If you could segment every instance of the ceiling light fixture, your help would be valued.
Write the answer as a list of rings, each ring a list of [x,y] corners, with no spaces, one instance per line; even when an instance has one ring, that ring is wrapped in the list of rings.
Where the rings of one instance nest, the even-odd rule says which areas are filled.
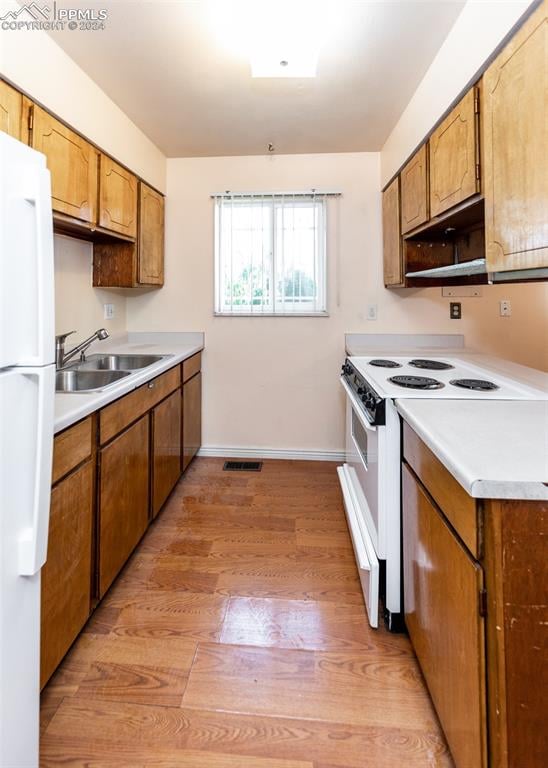
[[[222,34],[224,47],[229,46],[234,53],[245,56],[250,60],[252,78],[312,78],[316,76],[320,49],[329,25],[328,18],[332,12],[333,4],[326,0],[278,0],[275,4],[261,0],[233,0],[233,2],[215,3],[215,26]]]

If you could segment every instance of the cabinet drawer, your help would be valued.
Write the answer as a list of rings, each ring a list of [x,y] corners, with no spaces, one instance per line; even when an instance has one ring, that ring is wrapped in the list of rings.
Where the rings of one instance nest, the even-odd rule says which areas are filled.
[[[183,383],[187,381],[195,375],[201,370],[201,352],[200,352],[185,360],[182,365],[183,373]]]
[[[403,474],[404,610],[408,631],[457,768],[483,768],[486,764],[485,627],[479,608],[479,596],[483,586],[483,570],[471,558],[405,464]]]
[[[100,443],[104,444],[130,424],[152,408],[169,394],[180,386],[180,370],[178,365],[165,373],[148,382],[129,394],[121,398],[100,411]]]
[[[92,449],[92,419],[89,417],[75,425],[70,427],[54,437],[53,458],[52,484],[54,484],[91,455]]]
[[[476,501],[470,497],[458,482],[420,439],[410,426],[404,421],[404,457],[443,512],[475,558],[479,558],[477,506]]]

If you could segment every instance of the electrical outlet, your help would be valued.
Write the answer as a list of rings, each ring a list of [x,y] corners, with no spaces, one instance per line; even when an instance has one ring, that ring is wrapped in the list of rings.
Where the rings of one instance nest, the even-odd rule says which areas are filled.
[[[367,320],[372,321],[378,320],[377,319],[377,305],[375,304],[368,304],[367,307]]]
[[[450,319],[461,319],[462,315],[462,307],[461,302],[450,302]]]
[[[113,319],[115,315],[115,305],[110,303],[106,303],[108,304],[104,304],[104,319]]]
[[[512,312],[511,302],[508,300],[501,300],[499,303],[499,311],[501,317],[507,317],[511,316]]]

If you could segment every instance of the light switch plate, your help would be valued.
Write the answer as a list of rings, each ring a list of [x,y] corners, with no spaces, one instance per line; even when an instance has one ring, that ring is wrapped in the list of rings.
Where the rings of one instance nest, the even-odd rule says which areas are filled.
[[[113,319],[115,315],[115,305],[110,303],[106,303],[105,305],[104,303],[104,319]]]
[[[368,321],[373,321],[377,320],[377,305],[375,304],[368,304],[367,307],[367,311],[366,316]]]

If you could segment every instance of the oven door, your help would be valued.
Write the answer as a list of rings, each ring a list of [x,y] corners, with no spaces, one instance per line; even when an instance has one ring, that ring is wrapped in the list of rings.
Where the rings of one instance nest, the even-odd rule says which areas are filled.
[[[350,476],[362,518],[372,540],[378,558],[386,558],[384,533],[381,516],[380,462],[379,457],[382,452],[383,432],[385,428],[370,425],[347,385],[343,381],[347,394],[346,433],[346,462],[352,470]]]
[[[347,464],[337,469],[342,490],[345,511],[352,541],[363,594],[370,625],[374,628],[378,628],[379,600],[379,562],[376,556],[372,541],[364,524],[354,490],[355,484],[352,475],[354,470]]]

